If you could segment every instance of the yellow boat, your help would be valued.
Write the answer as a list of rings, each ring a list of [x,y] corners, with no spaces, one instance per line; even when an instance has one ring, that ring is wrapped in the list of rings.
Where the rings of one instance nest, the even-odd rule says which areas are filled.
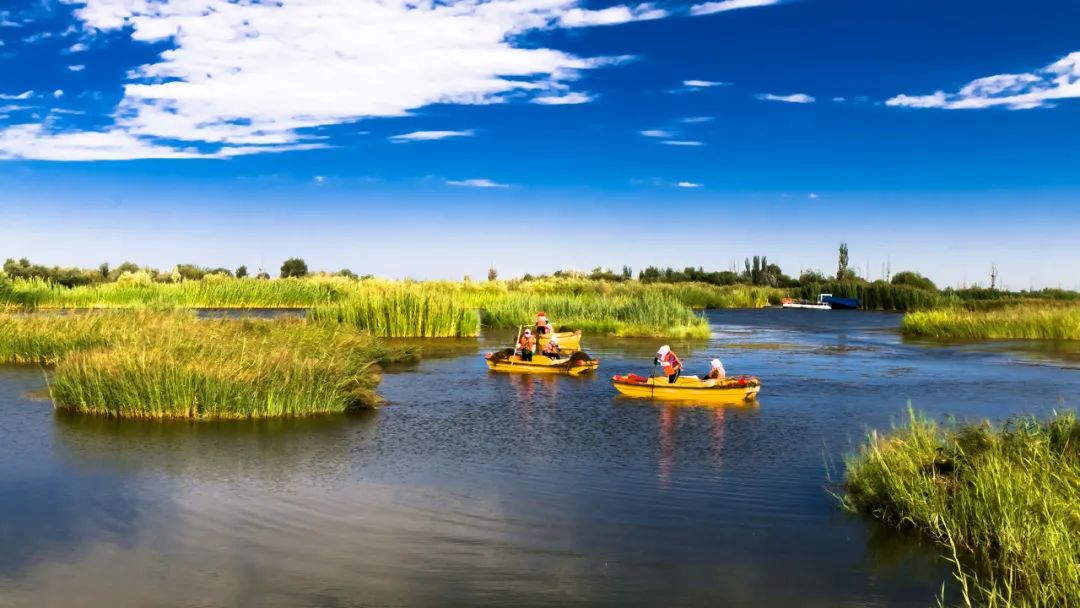
[[[558,338],[558,342],[560,351],[577,351],[581,350],[581,331],[573,332],[558,332],[555,334]],[[538,342],[540,350],[544,348],[550,340],[550,336],[540,336]]]
[[[662,376],[649,378],[630,374],[626,376],[616,375],[612,380],[614,388],[620,393],[630,397],[666,400],[686,400],[703,402],[730,403],[738,403],[754,400],[761,387],[760,379],[753,377],[730,378],[723,380],[702,380],[695,376],[680,376],[674,384],[669,384],[667,378]]]
[[[530,361],[524,361],[510,349],[486,354],[485,359],[491,371],[501,372],[564,374],[575,376],[594,371],[598,368],[599,360],[590,358],[586,353],[581,352],[575,353],[568,358],[552,359],[543,355],[534,355]]]

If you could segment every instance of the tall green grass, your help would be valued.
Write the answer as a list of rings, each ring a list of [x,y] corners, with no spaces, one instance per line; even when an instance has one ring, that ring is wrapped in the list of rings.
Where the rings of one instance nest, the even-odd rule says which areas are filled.
[[[51,391],[57,409],[127,418],[176,418],[195,419],[286,417],[335,412],[378,405],[376,363],[415,359],[416,347],[390,348],[380,340],[343,324],[298,320],[200,320],[186,313],[115,312],[72,315],[0,315],[0,360],[16,363],[54,363]]]
[[[430,338],[475,336],[479,334],[480,320],[477,311],[466,307],[460,299],[444,293],[402,287],[394,290],[373,290],[356,293],[341,303],[315,307],[309,310],[309,318],[316,320],[328,320],[350,325],[382,337],[421,337]]]
[[[957,309],[926,311],[906,314],[902,321],[901,330],[905,335],[946,339],[1015,339],[1080,340],[1080,307],[1073,305],[1029,305],[977,311]]]
[[[847,457],[842,504],[849,511],[865,513],[893,525],[916,530],[937,541],[953,565],[965,606],[1044,607],[1080,606],[1080,423],[1073,414],[1057,415],[1043,422],[1029,418],[1014,419],[997,428],[986,424],[943,427],[910,409],[908,424],[885,435],[874,432],[856,454]]]
[[[494,328],[510,328],[531,323],[537,311],[544,311],[558,329],[572,329],[617,336],[707,338],[710,333],[708,321],[671,296],[653,294],[634,297],[585,295],[573,296],[551,295],[530,295],[513,293],[475,302],[481,308],[483,325]]]

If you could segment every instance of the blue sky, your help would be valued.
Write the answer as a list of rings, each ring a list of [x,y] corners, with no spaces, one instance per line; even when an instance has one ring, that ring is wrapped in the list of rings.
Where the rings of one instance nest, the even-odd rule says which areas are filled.
[[[847,241],[859,270],[875,279],[884,267],[920,270],[941,284],[983,283],[993,261],[1010,288],[1080,285],[1080,6],[1070,2],[911,2],[726,0],[697,3],[604,4],[571,0],[445,0],[436,4],[365,0],[5,0],[0,14],[0,257],[27,256],[44,263],[93,265],[129,259],[165,268],[180,263],[277,268],[284,257],[304,256],[312,267],[400,277],[482,277],[491,263],[505,276],[569,267],[670,265],[726,268],[752,254],[766,254],[792,275],[804,267],[833,271],[837,243]]]

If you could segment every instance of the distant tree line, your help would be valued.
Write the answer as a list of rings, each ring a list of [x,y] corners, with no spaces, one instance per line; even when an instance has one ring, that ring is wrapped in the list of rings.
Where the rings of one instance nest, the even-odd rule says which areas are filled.
[[[58,285],[68,287],[115,282],[125,275],[144,274],[152,281],[166,283],[188,280],[200,280],[210,275],[244,278],[251,277],[247,265],[242,265],[234,270],[222,267],[205,267],[188,263],[178,264],[168,270],[161,270],[127,261],[113,267],[106,262],[93,269],[74,267],[47,266],[33,263],[25,257],[18,260],[8,258],[2,266],[3,274],[9,279],[39,279]],[[310,272],[305,261],[300,258],[290,258],[281,265],[279,276],[283,278],[308,276]],[[349,269],[344,269],[332,274],[355,279],[361,278]],[[260,271],[254,278],[269,279],[271,275]]]

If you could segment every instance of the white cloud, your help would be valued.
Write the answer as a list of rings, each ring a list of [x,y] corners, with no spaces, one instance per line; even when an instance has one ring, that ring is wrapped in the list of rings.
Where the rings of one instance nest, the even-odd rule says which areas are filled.
[[[34,95],[34,91],[24,91],[15,95],[6,95],[0,92],[0,99],[20,99],[18,100],[26,99],[30,99]]]
[[[394,143],[404,143],[418,141],[431,141],[459,137],[468,137],[474,135],[474,130],[446,130],[416,131],[408,133],[391,136],[389,140]]]
[[[60,161],[97,161],[147,159],[227,158],[256,152],[241,146],[228,146],[212,153],[203,153],[193,148],[177,148],[149,143],[126,132],[115,129],[106,131],[59,133],[49,131],[43,124],[21,124],[0,130],[0,159],[18,159]],[[299,144],[290,146],[260,146],[257,152],[281,152],[312,149],[326,147],[320,144]]]
[[[573,8],[562,14],[559,18],[559,26],[569,28],[604,25],[611,25],[637,21],[660,19],[668,16],[668,12],[650,3],[644,3],[633,7],[621,5],[595,10]]]
[[[28,125],[16,125],[0,131],[0,158],[64,161],[81,160],[119,160],[169,158],[195,158],[199,156],[197,152],[176,150],[170,147],[149,144],[124,132],[115,130],[104,132],[82,132],[59,134],[48,132],[41,124]]]
[[[686,87],[695,88],[705,88],[730,85],[730,83],[718,81],[696,80],[684,80],[682,84]]]
[[[71,71],[76,72],[80,72],[84,70],[86,66],[81,64],[79,65],[69,65],[68,68]]]
[[[788,95],[764,94],[760,94],[755,97],[760,100],[802,104],[812,103],[816,101],[814,97],[801,93],[794,94]]]
[[[690,10],[690,14],[695,16],[704,15],[733,10],[779,4],[781,0],[722,0],[714,2],[707,2],[700,4],[693,5]]]
[[[533,103],[545,105],[571,105],[587,103],[595,100],[595,96],[589,94],[578,92],[571,92],[563,94],[538,96],[532,99]]]
[[[654,138],[669,138],[675,135],[669,131],[655,129],[651,129],[649,130],[643,130],[639,132],[642,136]]]
[[[678,146],[702,146],[704,145],[701,141],[687,140],[667,140],[660,142],[665,145]]]
[[[676,186],[680,188],[699,188],[703,186],[703,184],[686,181],[681,181],[677,183],[676,182]]]
[[[929,95],[898,95],[886,101],[886,105],[912,108],[977,109],[1000,107],[1017,110],[1054,106],[1057,100],[1080,97],[1080,50],[1070,54],[1055,62],[1032,73],[1010,74],[1001,74],[977,79],[970,82],[955,93],[936,92]]]
[[[714,120],[714,117],[708,116],[697,116],[693,117],[688,117],[680,119],[680,122],[687,124],[694,124],[710,122]]]
[[[808,198],[813,199],[818,199],[819,197],[818,193],[812,192],[810,194],[809,192]]]
[[[313,182],[317,185],[322,185],[326,180],[325,176],[320,175],[316,175],[315,177],[314,175]]]
[[[843,97],[837,96],[839,97],[834,97],[833,96],[832,101],[838,103],[842,103],[846,101],[847,100]]]
[[[277,151],[313,144],[312,129],[378,117],[395,117],[432,104],[493,104],[517,98],[549,106],[591,102],[594,97],[571,88],[583,72],[624,62],[627,58],[584,57],[538,45],[527,33],[552,29],[663,17],[667,13],[646,3],[586,12],[580,0],[533,0],[412,2],[373,0],[290,0],[286,2],[238,2],[227,0],[71,0],[82,31],[108,32],[168,48],[148,63],[130,70],[120,103],[111,114],[111,124],[90,134],[114,140],[120,132],[142,141],[145,146],[124,148],[130,151],[171,149],[181,158],[189,148],[218,147],[223,155]],[[68,47],[70,54],[88,50],[84,42]],[[43,144],[58,142],[46,129]]]
[[[53,90],[52,96],[57,99],[61,98],[64,94],[64,92],[62,89],[58,89],[54,91]]]
[[[451,186],[483,188],[506,188],[510,187],[509,185],[496,182],[483,178],[475,178],[477,179],[453,180],[446,181],[446,184]]]

